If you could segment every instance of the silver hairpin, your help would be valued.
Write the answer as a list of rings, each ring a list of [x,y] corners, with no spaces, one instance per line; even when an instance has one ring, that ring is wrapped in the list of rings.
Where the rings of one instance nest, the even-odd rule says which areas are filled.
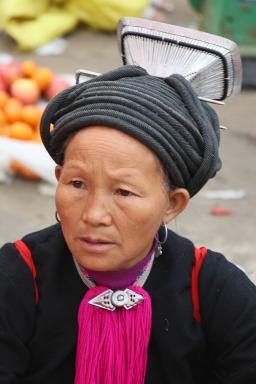
[[[210,103],[221,105],[225,105],[225,102],[218,100],[213,99],[205,97],[198,96],[198,98],[202,101],[204,101]]]
[[[87,70],[79,69],[75,72],[75,76],[76,84],[79,84],[80,82],[80,77],[82,76],[88,78],[94,78],[102,74],[95,72]]]
[[[80,79],[82,76],[87,78],[92,79],[96,77],[101,75],[101,73],[97,72],[90,71],[86,69],[78,69],[75,74],[76,80],[76,84],[78,84],[80,83]],[[224,105],[225,104],[223,101],[210,99],[211,98],[207,97],[198,96],[198,99],[202,101],[206,101],[208,103],[216,104],[220,105]],[[228,128],[223,125],[220,125],[220,129],[227,130]]]
[[[101,75],[101,73],[99,73],[87,70],[80,69],[75,72],[76,85],[80,83],[80,78],[83,77],[91,79]],[[212,99],[205,97],[198,96],[199,99],[206,102],[220,105],[224,105],[225,103],[222,101]],[[228,128],[224,126],[220,125],[220,129],[227,130]]]
[[[101,75],[101,73],[99,73],[87,70],[79,69],[75,72],[76,85],[80,83],[80,78],[83,77],[88,78],[86,79],[91,79]],[[210,98],[198,96],[199,99],[206,102],[220,105],[224,105],[225,104],[223,101],[215,100]]]

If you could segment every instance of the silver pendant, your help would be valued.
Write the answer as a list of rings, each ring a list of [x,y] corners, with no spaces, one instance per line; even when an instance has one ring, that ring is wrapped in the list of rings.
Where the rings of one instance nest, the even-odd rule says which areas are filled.
[[[113,311],[118,307],[123,307],[128,310],[129,309],[140,303],[144,298],[143,296],[129,289],[115,291],[108,289],[95,297],[89,301],[89,304],[111,311]]]
[[[162,255],[162,245],[160,244],[158,244],[155,252],[155,258],[157,258]]]

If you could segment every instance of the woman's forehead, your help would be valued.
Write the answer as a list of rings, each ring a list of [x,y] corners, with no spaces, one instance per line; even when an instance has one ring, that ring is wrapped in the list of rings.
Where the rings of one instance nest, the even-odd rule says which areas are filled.
[[[119,168],[132,168],[136,169],[145,168],[152,168],[155,170],[159,170],[160,163],[156,155],[152,151],[139,141],[125,133],[113,128],[98,126],[83,129],[76,133],[69,142],[65,151],[65,162],[70,163],[68,164],[84,163],[89,165],[91,162],[112,163],[115,167],[119,166]]]

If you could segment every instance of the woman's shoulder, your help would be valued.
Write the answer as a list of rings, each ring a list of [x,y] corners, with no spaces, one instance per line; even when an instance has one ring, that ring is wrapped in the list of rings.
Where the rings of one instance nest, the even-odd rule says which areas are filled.
[[[219,313],[226,313],[227,310],[231,316],[232,310],[239,314],[239,308],[243,307],[245,303],[251,302],[256,307],[256,287],[252,281],[248,277],[245,272],[232,262],[228,260],[225,256],[220,253],[210,250],[208,250],[200,272],[200,279],[199,283],[201,301],[202,303],[201,307],[204,314],[204,318],[209,320],[209,324],[213,318],[213,312],[216,313],[217,308]]]
[[[50,246],[48,245],[52,243],[61,244],[64,242],[63,236],[60,225],[58,223],[53,225],[26,235],[22,238],[22,241],[28,246],[31,251],[36,247],[40,247],[45,245]]]
[[[242,270],[219,253],[208,250],[200,272],[199,281],[200,312],[202,319],[202,326],[207,336],[208,345],[211,350],[212,356],[218,363],[216,366],[218,377],[226,374],[229,378],[228,382],[249,382],[248,379],[253,377],[254,383],[256,371],[256,287]],[[224,373],[223,367],[228,367]]]
[[[195,246],[193,242],[189,239],[169,229],[168,230],[168,235],[167,240],[162,246],[162,254],[160,258],[165,265],[168,270],[173,271],[177,273],[179,269],[182,274],[186,271],[190,273],[195,261],[194,257],[195,253]]]
[[[224,255],[217,251],[209,249],[208,248],[201,266],[199,276],[199,289],[202,300],[214,302],[223,291],[221,290],[233,287],[234,291],[239,286],[241,291],[242,290],[241,286],[246,286],[249,290],[256,291],[256,287],[249,279],[244,272]],[[169,230],[168,233],[168,239],[163,248],[164,262],[170,266],[175,267],[175,274],[179,268],[182,274],[185,272],[191,276],[192,270],[196,262],[195,253],[196,245],[189,239]]]
[[[36,264],[40,254],[44,253],[44,259],[47,259],[47,256],[52,253],[53,249],[56,253],[59,248],[67,247],[66,246],[60,226],[57,224],[41,230],[28,234],[21,239],[31,252],[34,261]],[[23,285],[26,281],[31,279],[31,273],[23,259],[14,242],[4,244],[0,249],[0,273],[5,279],[9,279],[16,282],[20,280]]]
[[[168,238],[163,248],[165,257],[170,263],[174,261],[180,264],[186,265],[191,269],[195,264],[196,260],[195,255],[195,251],[199,246],[197,245],[191,240],[169,229],[168,232]],[[231,274],[235,271],[239,271],[243,274],[240,269],[233,263],[227,259],[227,257],[220,252],[207,248],[207,244],[201,244],[206,249],[206,253],[201,267],[200,275],[202,275],[202,280],[206,280],[211,286],[213,280],[225,280],[226,277]]]

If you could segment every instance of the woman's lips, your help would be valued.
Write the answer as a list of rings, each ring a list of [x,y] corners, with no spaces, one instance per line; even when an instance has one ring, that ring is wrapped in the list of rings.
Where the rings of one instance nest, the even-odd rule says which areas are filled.
[[[80,243],[82,246],[84,250],[91,252],[99,253],[108,251],[112,248],[114,247],[115,243],[101,240],[94,240],[87,238],[79,238]]]

